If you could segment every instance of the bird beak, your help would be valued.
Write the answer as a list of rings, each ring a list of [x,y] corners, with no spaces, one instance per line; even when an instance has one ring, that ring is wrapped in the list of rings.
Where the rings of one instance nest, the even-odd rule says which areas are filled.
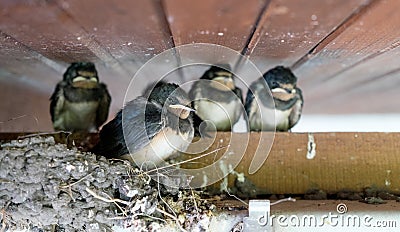
[[[290,94],[294,94],[296,93],[296,89],[292,89],[280,88],[275,88],[270,90],[272,91],[270,92],[275,93],[279,93]]]
[[[195,112],[195,110],[189,107],[183,105],[177,104],[175,105],[169,105],[170,108],[175,109],[179,109],[191,112]]]
[[[217,89],[220,89],[224,91],[231,90],[235,88],[235,85],[233,79],[231,75],[227,75],[223,76],[219,76],[212,79],[214,80],[211,80],[219,83],[223,85],[222,86],[214,85]]]
[[[92,77],[76,76],[72,81],[72,85],[77,88],[81,88],[88,89],[96,88],[96,87],[98,84],[98,80],[96,77]]]
[[[74,84],[76,82],[84,81],[89,82],[98,82],[97,78],[95,77],[89,77],[91,78],[80,76],[78,76],[74,78],[73,80]]]
[[[190,113],[191,112],[195,112],[195,110],[189,107],[183,105],[177,104],[175,105],[169,105],[169,108],[173,109],[173,113],[178,116],[182,119],[185,119],[189,117]]]
[[[287,91],[285,89],[281,88],[275,88],[270,90],[272,91],[270,92],[275,93],[287,93]]]

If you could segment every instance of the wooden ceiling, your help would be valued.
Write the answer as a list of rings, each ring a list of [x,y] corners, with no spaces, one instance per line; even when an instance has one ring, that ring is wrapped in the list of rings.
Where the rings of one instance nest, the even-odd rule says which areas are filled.
[[[177,0],[68,0],[27,0],[0,0],[0,95],[3,99],[0,103],[0,131],[21,130],[32,130],[36,131],[51,130],[48,99],[69,63],[75,61],[91,61],[96,63],[101,80],[107,84],[113,97],[111,117],[123,104],[124,95],[129,82],[137,70],[147,61],[156,55],[175,46],[199,42],[219,44],[233,49],[250,58],[263,73],[278,64],[292,67],[299,79],[299,84],[305,96],[304,114],[353,113],[400,113],[400,103],[397,88],[400,84],[400,64],[398,60],[400,40],[400,1],[394,0],[210,0],[197,1]]]

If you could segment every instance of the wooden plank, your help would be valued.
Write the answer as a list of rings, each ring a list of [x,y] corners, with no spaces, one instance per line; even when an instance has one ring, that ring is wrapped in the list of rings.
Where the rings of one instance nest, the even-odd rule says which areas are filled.
[[[272,0],[265,14],[267,18],[261,28],[259,36],[259,40],[250,57],[260,69],[263,72],[279,64],[281,65],[290,66],[303,56],[308,53],[309,50],[330,33],[344,20],[368,0],[353,0],[349,1],[345,0],[334,1],[306,0]]]
[[[300,215],[300,217],[305,214],[312,215],[312,213],[325,212],[327,216],[330,212],[333,216],[337,211],[337,204],[345,204],[350,215],[358,214],[364,216],[368,211],[368,215],[381,212],[388,213],[398,213],[400,205],[395,200],[390,200],[385,204],[367,204],[359,201],[341,200],[297,200],[294,202],[290,201],[273,205],[271,208],[271,213],[276,216],[281,215]],[[236,210],[232,212],[238,213],[240,212],[246,216],[248,215],[248,200],[241,201],[235,200],[219,200],[211,199],[209,200],[219,208],[227,209],[229,207]],[[315,226],[311,231],[318,231]],[[299,227],[297,227],[295,231],[299,231]],[[328,224],[330,228],[333,225]],[[320,229],[326,229],[321,226]],[[275,200],[271,200],[273,203]]]
[[[4,81],[0,80],[0,98],[5,100],[0,101],[0,109],[2,109],[0,117],[0,132],[8,132],[17,131],[21,132],[44,131],[48,131],[52,130],[52,125],[49,110],[49,95],[39,91],[31,85],[24,85],[17,81]],[[4,74],[0,75],[4,77]]]
[[[309,138],[308,134],[298,133],[276,133],[273,146],[267,160],[259,170],[253,175],[248,174],[248,168],[252,160],[260,137],[260,133],[250,133],[250,143],[246,145],[248,134],[235,134],[242,137],[241,143],[230,143],[230,133],[218,133],[214,143],[211,148],[204,153],[214,150],[219,147],[230,145],[231,156],[242,156],[239,152],[246,146],[246,152],[235,171],[244,173],[257,187],[260,194],[304,194],[308,189],[317,188],[332,194],[345,189],[358,192],[364,188],[373,186],[379,189],[385,189],[391,192],[400,193],[400,181],[397,177],[400,173],[399,163],[400,152],[397,148],[400,140],[400,133],[312,133],[316,147],[314,158],[307,158],[307,154]],[[213,153],[193,163],[187,164],[185,168],[193,169],[206,166],[215,163],[224,152],[220,151],[216,157]],[[229,182],[232,188],[234,175],[229,175]],[[216,164],[215,173],[220,172],[221,164]]]
[[[218,1],[214,0],[198,1],[172,0],[164,1],[166,12],[176,46],[184,44],[197,43],[211,43],[225,46],[240,52],[244,48],[253,28],[253,26],[261,10],[267,1],[252,0],[244,2],[239,0]]]
[[[42,2],[38,1],[29,3],[17,1],[0,1],[0,8],[3,9],[0,13],[0,29],[17,40],[22,43],[48,58],[68,62],[76,60],[92,60],[96,56],[78,40],[78,36],[68,30],[78,28],[69,28],[70,22],[64,12],[58,5],[53,2]],[[73,31],[78,35],[79,31]]]
[[[251,175],[247,172],[249,165],[253,158],[260,136],[273,135],[269,133],[248,133],[232,134],[241,140],[241,143],[231,143],[231,133],[219,132],[211,147],[202,153],[203,154],[228,145],[231,152],[230,156],[242,157],[239,151],[246,150],[243,157],[235,170],[239,173],[244,173],[247,178],[257,186],[258,194],[303,194],[308,190],[317,188],[331,194],[344,190],[356,192],[362,192],[364,188],[369,187],[398,194],[400,193],[400,181],[398,177],[400,173],[400,152],[398,148],[400,137],[400,133],[358,133],[354,132],[344,133],[276,133],[273,145],[267,160],[257,172]],[[58,142],[71,144],[73,139],[75,144],[82,144],[86,146],[93,146],[98,139],[97,134],[90,134],[86,136],[76,135],[67,136],[60,134],[53,134]],[[181,167],[191,169],[196,169],[216,163],[223,154],[223,149],[217,155],[213,154],[203,157],[193,162],[185,164]],[[314,138],[316,156],[307,156],[310,135]],[[0,140],[14,139],[22,134],[0,134]],[[229,174],[229,188],[233,187],[234,174]],[[214,173],[219,173],[223,167],[218,162]],[[182,155],[183,159],[194,156]],[[213,186],[219,188],[220,182]],[[249,144],[245,144],[249,135]],[[224,166],[230,166],[226,162]]]
[[[10,81],[14,81],[9,78],[18,78],[14,80],[19,83],[23,82],[33,88],[40,92],[50,94],[57,81],[59,81],[65,68],[62,63],[55,62],[30,49],[10,36],[1,32],[0,33],[0,50],[2,51],[0,55],[0,68],[2,72],[0,79]]]
[[[117,59],[123,62],[128,67],[134,65],[138,68],[149,59],[167,49],[170,49],[173,45],[166,23],[163,18],[163,12],[160,12],[158,1],[150,1],[146,0],[132,1],[127,0],[119,1],[95,0],[83,1],[74,0],[72,1],[60,1],[61,5],[66,12],[97,41],[103,46]],[[133,75],[134,71],[129,73]]]
[[[387,1],[374,1],[374,4],[370,7],[345,30],[321,50],[317,53],[312,55],[305,63],[295,70],[298,75],[302,77],[301,82],[304,88],[326,87],[332,83],[331,79],[336,78],[340,74],[361,64],[391,51],[399,46],[399,41],[400,33],[397,29],[400,24],[400,17],[395,10],[400,6],[400,2],[395,0],[389,0]],[[381,66],[375,68],[385,72],[391,71],[391,67]],[[354,78],[354,76],[347,76],[347,78]],[[327,86],[323,86],[325,81]]]
[[[398,77],[400,73],[400,68],[396,59],[400,54],[400,46],[377,56],[363,61],[351,68],[343,71],[334,78],[328,80],[320,84],[320,87],[306,93],[308,100],[314,103],[307,106],[307,112],[312,113],[317,113],[322,110],[326,113],[400,113],[400,104],[398,100],[398,94],[397,87],[399,83]],[[323,98],[324,101],[318,100]]]

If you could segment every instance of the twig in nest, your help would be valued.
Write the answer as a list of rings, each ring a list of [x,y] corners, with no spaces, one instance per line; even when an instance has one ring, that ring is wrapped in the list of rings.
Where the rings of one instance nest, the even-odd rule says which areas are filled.
[[[75,198],[73,196],[72,190],[71,186],[67,186],[65,189],[63,188],[60,189],[60,191],[63,191],[67,193],[71,198],[73,202],[76,202]]]
[[[76,184],[77,184],[82,181],[94,173],[92,172],[88,174],[77,181],[73,183],[67,185],[61,186],[59,187],[62,188],[69,188],[75,185]]]
[[[100,196],[93,191],[91,190],[87,187],[84,189],[90,194],[97,199],[101,200],[105,202],[111,203],[115,203],[115,202],[127,205],[130,205],[131,203],[132,202],[128,202],[120,199],[107,199],[103,197]]]
[[[37,136],[48,135],[53,135],[63,133],[68,134],[68,136],[72,134],[72,132],[68,131],[57,131],[55,132],[46,132],[38,133],[30,134],[22,136],[18,136],[18,139],[23,139]]]
[[[160,179],[160,175],[157,175],[157,185],[158,195],[160,199],[171,211],[172,212],[174,213],[174,217],[176,218],[176,213],[168,203],[163,199],[161,195],[160,181],[159,177]],[[156,168],[158,174],[158,170],[156,166]]]
[[[201,155],[193,158],[176,163],[161,167],[146,171],[145,173],[149,173],[155,171],[159,172],[157,171],[164,169],[186,163],[202,158],[211,154],[217,152],[226,148],[230,146],[231,145],[227,145],[216,149],[212,151]]]
[[[115,202],[114,203],[121,211],[124,216],[127,216],[126,210],[124,209],[119,205]],[[109,195],[103,192],[103,194],[104,194],[110,199],[112,199]]]
[[[173,215],[170,214],[165,211],[158,208],[156,208],[156,212],[157,211],[167,216],[176,221],[176,223],[180,230],[184,232],[187,232],[187,230],[186,230],[181,226],[179,221],[178,218]]]
[[[296,202],[296,199],[294,198],[289,197],[287,198],[281,199],[274,202],[270,203],[271,206],[274,205],[284,202],[288,201],[295,202]]]
[[[0,232],[5,232],[7,227],[7,214],[6,209],[10,204],[10,202],[6,202],[8,203],[1,209],[2,221],[2,226]]]
[[[192,196],[192,197],[196,211],[199,212],[197,204],[196,197],[195,198],[193,190],[194,189],[190,188]]]
[[[140,213],[138,213],[131,216],[121,217],[115,217],[109,218],[107,219],[114,220],[120,220],[131,219],[137,216],[143,216],[148,217],[152,219],[161,221],[165,223],[167,223],[164,219],[156,217],[146,214]]]

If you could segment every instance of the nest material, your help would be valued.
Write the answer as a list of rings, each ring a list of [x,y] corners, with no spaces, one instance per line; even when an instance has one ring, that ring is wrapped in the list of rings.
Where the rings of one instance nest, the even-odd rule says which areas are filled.
[[[126,231],[145,231],[176,230],[207,231],[212,213],[213,206],[200,198],[195,191],[175,189],[171,192],[155,181],[147,174],[133,168],[128,161],[110,161],[102,157],[97,157],[90,153],[79,152],[76,148],[69,149],[63,144],[55,144],[53,137],[31,137],[20,140],[15,140],[1,145],[0,156],[0,196],[1,220],[0,231],[28,228],[49,231],[61,230],[68,231],[104,231],[122,228]]]

